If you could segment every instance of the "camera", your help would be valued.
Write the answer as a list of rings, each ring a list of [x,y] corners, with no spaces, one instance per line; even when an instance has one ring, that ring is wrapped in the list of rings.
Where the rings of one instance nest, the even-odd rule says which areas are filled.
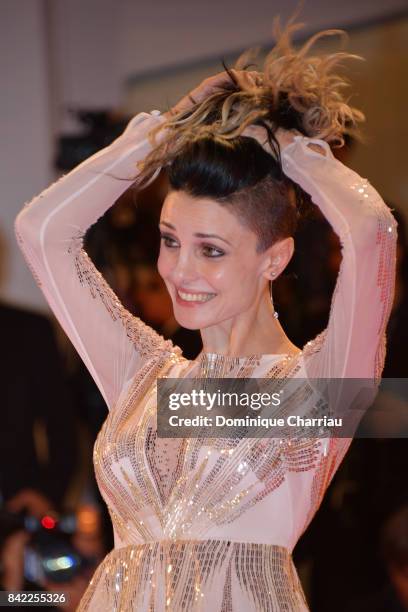
[[[40,519],[24,513],[15,514],[2,509],[0,513],[0,541],[3,546],[7,538],[17,531],[23,530],[31,535],[30,539],[24,550],[24,576],[27,581],[40,585],[48,581],[55,583],[67,583],[78,574],[95,566],[97,558],[85,556],[78,551],[72,542],[73,537],[77,528],[77,519],[75,514],[58,515],[54,514],[46,515]]]

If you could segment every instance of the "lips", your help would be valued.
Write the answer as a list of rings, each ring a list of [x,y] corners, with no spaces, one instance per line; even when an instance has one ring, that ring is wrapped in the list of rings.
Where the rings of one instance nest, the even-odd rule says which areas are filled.
[[[176,289],[176,300],[179,304],[187,306],[193,306],[205,304],[217,295],[214,293],[204,292],[200,292],[184,291],[180,289]]]

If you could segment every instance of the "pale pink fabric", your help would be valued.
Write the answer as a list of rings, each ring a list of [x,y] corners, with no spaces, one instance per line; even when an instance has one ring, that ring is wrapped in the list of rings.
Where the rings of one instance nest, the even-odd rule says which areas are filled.
[[[146,135],[162,118],[155,112],[138,114],[114,143],[79,166],[37,197],[21,212],[16,221],[16,232],[22,249],[53,311],[87,366],[111,410],[107,426],[111,427],[128,401],[128,390],[142,369],[146,375],[164,355],[176,357],[169,375],[176,377],[187,375],[195,365],[178,358],[171,345],[123,309],[81,249],[83,234],[118,198],[131,183],[120,179],[134,177],[137,163],[151,149]],[[282,152],[284,172],[309,193],[341,240],[342,260],[327,328],[303,348],[300,374],[312,378],[358,378],[375,380],[381,376],[385,354],[385,332],[394,293],[396,232],[396,221],[379,195],[367,181],[335,159],[326,143],[299,136]],[[316,510],[323,494],[347,449],[349,439],[336,444],[323,443],[321,449],[325,456],[324,468],[293,471],[260,502],[238,519],[226,525],[214,525],[198,538],[264,543],[285,548],[290,552]],[[81,609],[111,609],[112,602],[107,593],[113,583],[102,585],[102,569]],[[224,610],[219,591],[208,588],[202,603],[193,609]],[[164,610],[164,594],[159,592],[154,604],[127,602],[122,609],[149,610]],[[262,377],[282,355],[266,355],[261,358],[252,375]],[[126,538],[115,530],[115,550],[118,554],[132,544],[141,545],[142,539]],[[151,528],[156,542],[166,542],[169,538],[151,511]],[[103,492],[109,506],[120,516],[120,501],[108,487]],[[240,596],[235,593],[235,611],[255,609],[242,594],[243,608],[239,604]],[[328,398],[334,410],[346,398],[337,396]],[[312,141],[324,148],[325,156],[307,147]],[[303,611],[306,607],[299,594],[299,604],[284,609]],[[131,457],[120,459],[125,470]],[[188,534],[189,538],[197,537],[193,525]],[[149,525],[149,511],[142,515]]]

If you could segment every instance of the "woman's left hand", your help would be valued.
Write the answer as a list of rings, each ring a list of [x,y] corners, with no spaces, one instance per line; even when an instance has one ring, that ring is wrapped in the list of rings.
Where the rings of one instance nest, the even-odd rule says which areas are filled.
[[[266,152],[272,155],[272,151],[269,144],[267,133],[266,129],[261,126],[254,125],[250,125],[242,132],[242,136],[252,137],[257,140],[260,145],[264,148]],[[290,131],[279,128],[275,133],[275,137],[279,144],[281,150],[293,142],[295,136],[300,134],[300,132],[294,130]]]
[[[268,154],[273,155],[268,140],[266,129],[261,126],[252,125],[245,128],[241,135],[255,138]],[[279,128],[275,133],[275,137],[278,142],[281,152],[290,144],[294,141],[295,136],[303,136],[298,130],[286,130]],[[313,143],[309,143],[308,147],[321,154],[324,156],[325,152],[321,146]]]

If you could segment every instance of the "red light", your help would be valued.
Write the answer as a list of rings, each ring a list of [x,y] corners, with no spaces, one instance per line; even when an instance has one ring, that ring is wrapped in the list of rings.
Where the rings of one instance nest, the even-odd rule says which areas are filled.
[[[56,524],[56,520],[50,516],[47,515],[43,517],[41,521],[42,526],[47,529],[52,529],[54,528]]]

